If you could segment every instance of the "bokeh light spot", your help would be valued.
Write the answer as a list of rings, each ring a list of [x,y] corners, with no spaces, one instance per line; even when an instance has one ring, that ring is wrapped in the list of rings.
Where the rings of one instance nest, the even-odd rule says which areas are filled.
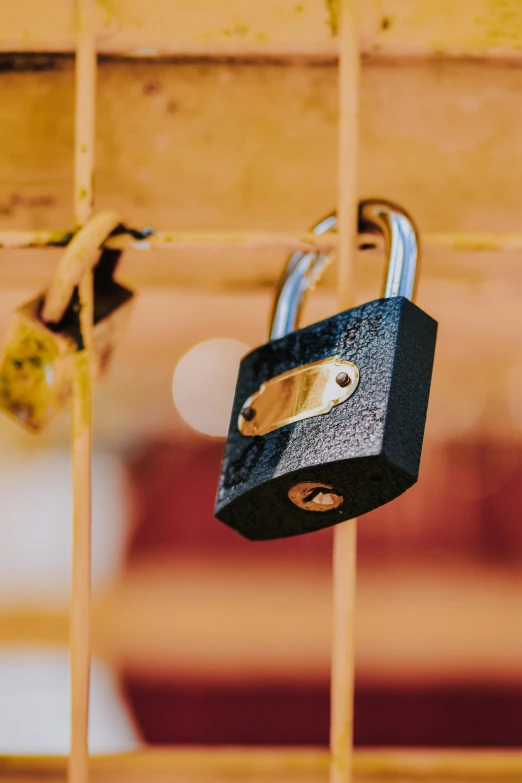
[[[173,387],[174,400],[179,412],[185,421],[194,429],[204,434],[217,437],[225,437],[228,431],[229,423],[240,360],[250,350],[249,346],[237,340],[225,338],[216,338],[198,344],[188,351],[180,360],[174,372]]]

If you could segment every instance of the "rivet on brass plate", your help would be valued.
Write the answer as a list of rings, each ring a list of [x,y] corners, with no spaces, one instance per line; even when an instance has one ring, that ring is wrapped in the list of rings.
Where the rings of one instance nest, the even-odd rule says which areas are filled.
[[[336,357],[331,357],[284,372],[262,384],[259,389],[245,401],[238,419],[238,428],[244,436],[261,436],[288,424],[327,413],[335,406],[347,400],[356,390],[359,380],[359,371],[354,363]],[[256,411],[253,417],[249,414],[252,409]]]
[[[321,512],[325,512],[333,510],[339,507],[344,501],[344,497],[334,490],[333,486],[312,482],[300,482],[292,487],[288,492],[288,496],[292,503],[306,511]]]
[[[242,409],[241,414],[245,421],[252,421],[256,415],[256,411],[252,408],[250,407],[246,407]]]
[[[340,372],[336,377],[336,382],[339,386],[344,387],[348,386],[351,382],[351,380],[349,376],[346,372]]]

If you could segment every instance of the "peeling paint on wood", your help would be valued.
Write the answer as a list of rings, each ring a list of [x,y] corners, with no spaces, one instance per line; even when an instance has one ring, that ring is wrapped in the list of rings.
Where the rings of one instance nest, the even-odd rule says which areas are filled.
[[[265,0],[261,3],[246,3],[235,0],[197,0],[176,0],[97,0],[98,47],[101,52],[127,56],[149,57],[166,55],[207,57],[224,56],[336,57],[336,41],[331,37],[337,26],[337,0]],[[522,9],[519,0],[458,0],[376,0],[358,3],[361,50],[365,56],[397,56],[522,57]],[[3,19],[0,40],[0,51],[69,52],[74,51],[74,30],[73,5],[67,0],[53,0],[53,14],[41,0],[18,0]]]
[[[303,233],[336,203],[337,70],[332,65],[268,65],[136,62],[105,61],[99,67],[96,180],[98,206],[116,208],[136,229],[148,224],[169,230],[272,232]],[[403,203],[415,216],[423,233],[514,233],[519,229],[522,170],[522,71],[501,63],[492,68],[479,63],[407,62],[390,67],[384,63],[364,66],[362,71],[360,195],[364,197],[382,195]],[[75,224],[71,213],[74,85],[72,60],[66,60],[63,68],[48,73],[8,72],[0,75],[0,229],[67,229]]]
[[[326,0],[326,6],[328,17],[328,23],[331,29],[332,35],[337,35],[339,28],[339,20],[340,4],[340,0]]]

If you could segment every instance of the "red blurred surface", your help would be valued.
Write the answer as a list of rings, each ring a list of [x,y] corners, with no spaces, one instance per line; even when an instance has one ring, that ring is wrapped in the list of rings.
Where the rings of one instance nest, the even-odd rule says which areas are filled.
[[[280,684],[260,687],[188,686],[182,683],[146,683],[128,679],[125,684],[125,690],[146,740],[151,743],[278,745],[328,745],[329,697],[328,684],[317,686],[286,687]],[[357,685],[355,699],[355,745],[362,746],[483,747],[522,747],[522,691],[492,688],[477,683],[475,687],[387,688]]]
[[[522,561],[522,529],[519,522],[522,503],[522,455],[519,445],[481,442],[458,442],[426,448],[420,482],[401,498],[359,520],[359,566],[389,562],[442,563],[440,578],[444,578],[444,560],[515,566]],[[213,518],[212,512],[223,443],[198,437],[186,442],[153,444],[132,459],[131,474],[139,523],[129,552],[132,561],[164,555],[239,558],[248,564],[262,549],[263,557],[282,559],[291,568],[330,568],[332,531],[257,545],[247,542]],[[328,739],[329,683],[286,684],[280,682],[236,685],[213,682],[211,671],[204,684],[181,682],[174,673],[170,681],[127,676],[124,686],[146,739],[154,743],[326,744]],[[522,693],[519,685],[512,687],[485,682],[469,683],[397,683],[387,686],[369,681],[357,684],[355,742],[360,745],[484,746],[522,746]]]
[[[520,524],[522,503],[522,447],[517,444],[459,441],[425,449],[419,483],[392,503],[364,516],[359,523],[358,560],[389,558],[438,558],[447,556],[469,560],[514,563],[522,562],[522,528]],[[304,557],[329,562],[331,554],[331,530],[280,541],[251,544],[213,518],[213,506],[224,442],[201,438],[186,442],[154,444],[134,459],[131,468],[132,482],[138,507],[138,526],[130,551],[131,558],[169,551],[206,553],[219,556],[220,551],[246,558],[254,545],[279,557],[297,558]]]

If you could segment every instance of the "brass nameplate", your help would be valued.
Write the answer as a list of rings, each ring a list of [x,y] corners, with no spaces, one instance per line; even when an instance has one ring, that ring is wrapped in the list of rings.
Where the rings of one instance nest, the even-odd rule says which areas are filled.
[[[241,433],[246,436],[263,435],[294,422],[328,413],[335,406],[347,400],[356,390],[359,380],[359,370],[352,362],[341,360],[337,357],[331,357],[283,373],[262,384],[259,389],[245,401],[238,419],[238,426]]]

